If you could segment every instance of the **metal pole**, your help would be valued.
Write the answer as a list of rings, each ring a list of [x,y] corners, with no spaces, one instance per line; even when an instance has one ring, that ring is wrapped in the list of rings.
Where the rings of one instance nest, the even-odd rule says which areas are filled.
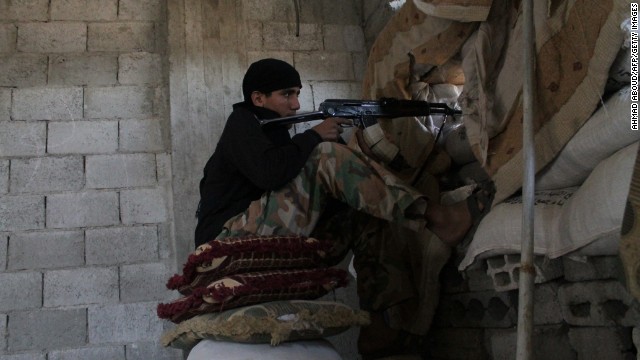
[[[533,318],[533,302],[535,273],[533,249],[534,221],[534,214],[533,210],[534,198],[535,164],[535,148],[533,131],[535,85],[534,75],[535,71],[535,43],[533,17],[533,0],[523,0],[523,41],[524,47],[523,51],[524,71],[523,94],[523,147],[522,151],[524,159],[523,196],[522,236],[521,259],[521,266],[519,274],[519,297],[517,335],[517,360],[532,360]]]

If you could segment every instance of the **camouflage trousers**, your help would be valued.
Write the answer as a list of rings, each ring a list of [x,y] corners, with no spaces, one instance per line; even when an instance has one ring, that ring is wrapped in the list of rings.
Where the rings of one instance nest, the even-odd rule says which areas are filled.
[[[253,234],[262,235],[283,235],[296,234],[331,241],[333,248],[327,260],[328,265],[335,265],[352,250],[354,257],[354,265],[357,275],[357,288],[361,308],[374,311],[394,308],[396,327],[420,334],[426,333],[439,294],[421,294],[426,290],[434,287],[424,282],[436,282],[440,267],[434,272],[423,269],[433,265],[424,249],[436,247],[439,254],[449,250],[427,230],[424,218],[427,202],[425,196],[401,181],[387,170],[358,151],[336,143],[324,142],[316,147],[298,176],[278,190],[267,192],[259,199],[251,203],[248,210],[228,220],[218,238]],[[437,256],[438,263],[446,260],[447,256]],[[426,313],[419,321],[416,313]],[[426,303],[426,308],[419,310]]]

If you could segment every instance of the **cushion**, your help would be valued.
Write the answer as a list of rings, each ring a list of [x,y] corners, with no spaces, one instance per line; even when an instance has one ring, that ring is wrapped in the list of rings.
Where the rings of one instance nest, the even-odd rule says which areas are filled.
[[[173,329],[166,331],[161,338],[161,345],[189,350],[202,339],[211,339],[244,343],[259,343],[277,345],[283,342],[314,339],[336,335],[347,330],[352,326],[362,326],[370,323],[369,315],[366,311],[354,310],[345,304],[329,301],[290,300],[270,302],[228,310],[223,312],[203,314],[182,322]]]
[[[342,358],[328,340],[322,339],[291,342],[285,343],[275,347],[268,344],[244,344],[206,339],[199,342],[190,352],[187,360],[298,360],[302,359],[307,360],[341,360]]]
[[[183,275],[177,274],[170,278],[167,284],[168,289],[177,290],[184,295],[190,294],[194,288],[205,286],[221,277],[237,273],[268,270],[296,268],[310,268],[319,266],[329,247],[329,243],[301,236],[249,236],[247,237],[234,237],[214,240],[199,246],[189,257],[183,268]]]
[[[165,304],[158,304],[157,313],[160,318],[167,319],[177,323],[197,315],[213,312],[217,312],[241,306],[279,300],[302,299],[315,299],[338,287],[346,286],[348,274],[345,270],[334,268],[316,268],[312,269],[296,269],[243,273],[231,275],[218,279],[205,286],[193,289],[192,293]]]

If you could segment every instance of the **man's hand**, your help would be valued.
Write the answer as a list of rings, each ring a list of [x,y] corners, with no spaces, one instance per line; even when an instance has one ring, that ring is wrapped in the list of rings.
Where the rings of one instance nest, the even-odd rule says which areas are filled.
[[[331,141],[333,142],[338,141],[339,136],[343,131],[342,125],[352,125],[352,121],[348,119],[342,118],[327,118],[317,125],[311,128],[319,134],[324,141]]]

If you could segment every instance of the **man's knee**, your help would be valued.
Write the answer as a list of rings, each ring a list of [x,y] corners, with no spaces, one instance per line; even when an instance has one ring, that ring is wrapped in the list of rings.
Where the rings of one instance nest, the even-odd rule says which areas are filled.
[[[328,156],[326,155],[340,157],[351,153],[351,150],[346,146],[342,144],[333,142],[320,142],[314,149],[311,156],[323,156],[321,155]]]

